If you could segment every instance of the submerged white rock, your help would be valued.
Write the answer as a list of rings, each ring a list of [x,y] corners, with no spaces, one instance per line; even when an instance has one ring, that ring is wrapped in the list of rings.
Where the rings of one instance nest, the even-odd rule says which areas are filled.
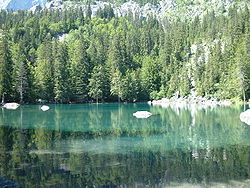
[[[249,125],[250,125],[250,109],[249,109],[245,111],[240,114],[240,120],[245,123]]]
[[[134,116],[137,118],[147,118],[151,116],[153,114],[147,111],[138,111],[135,113],[133,113],[133,117]]]
[[[8,103],[4,104],[3,108],[4,106],[4,108],[13,110],[17,109],[20,105],[20,104],[12,102],[13,103]]]
[[[49,106],[43,105],[42,107],[41,105],[41,110],[44,111],[46,111],[50,109]]]
[[[53,154],[60,155],[65,154],[65,152],[61,151],[46,150],[31,150],[29,153],[31,156],[32,154],[41,155]]]

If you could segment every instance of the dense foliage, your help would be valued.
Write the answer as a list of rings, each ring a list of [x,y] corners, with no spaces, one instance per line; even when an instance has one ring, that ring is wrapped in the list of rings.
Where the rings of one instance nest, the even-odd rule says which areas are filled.
[[[87,102],[92,100],[101,101],[138,101],[172,96],[176,94],[183,96],[189,95],[191,91],[195,91],[198,96],[215,97],[226,99],[248,99],[250,95],[249,83],[250,79],[250,15],[249,10],[246,6],[241,9],[235,7],[229,10],[228,14],[222,15],[216,15],[212,11],[201,18],[197,17],[192,21],[178,21],[169,23],[167,19],[160,22],[153,17],[149,17],[145,20],[134,16],[115,18],[110,7],[100,10],[97,17],[85,16],[81,9],[76,10],[70,9],[62,11],[56,10],[44,10],[35,14],[27,11],[12,12],[0,11],[0,20],[1,35],[0,44],[0,95],[5,101],[35,102],[40,101],[66,103],[71,102]],[[67,40],[59,40],[65,36]]]

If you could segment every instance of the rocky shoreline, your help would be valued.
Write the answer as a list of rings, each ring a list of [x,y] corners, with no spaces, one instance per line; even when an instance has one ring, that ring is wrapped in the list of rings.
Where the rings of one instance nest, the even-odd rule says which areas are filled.
[[[169,99],[167,98],[163,98],[159,100],[148,101],[149,106],[150,105],[157,106],[161,106],[164,108],[172,107],[173,106],[176,108],[186,108],[196,106],[200,108],[213,108],[219,106],[228,106],[232,105],[232,102],[228,100],[220,100],[215,98],[211,98],[209,99],[204,97],[196,96],[191,96],[187,97],[173,97]]]

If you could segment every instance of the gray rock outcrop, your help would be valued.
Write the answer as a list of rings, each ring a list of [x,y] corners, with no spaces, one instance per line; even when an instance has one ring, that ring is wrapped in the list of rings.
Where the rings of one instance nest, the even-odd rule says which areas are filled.
[[[40,5],[37,5],[33,6],[31,9],[30,7],[30,11],[34,12],[32,13],[38,12],[42,10],[42,7]]]
[[[237,6],[242,7],[247,0],[243,1],[237,2],[230,0],[214,0],[208,1],[200,0],[189,2],[191,1],[184,0],[181,2],[174,0],[165,0],[159,1],[159,3],[155,5],[148,3],[142,6],[135,2],[131,0],[126,2],[119,6],[108,2],[100,1],[96,1],[91,4],[92,16],[95,16],[98,9],[103,8],[107,5],[111,5],[113,9],[116,16],[125,16],[129,14],[142,18],[146,18],[148,15],[152,15],[156,17],[161,20],[165,18],[169,21],[179,19],[191,19],[197,16],[202,16],[202,15],[212,11],[216,14],[227,14],[229,8],[236,5]],[[83,12],[85,12],[88,6],[86,1],[78,3],[70,1],[64,0],[53,0],[49,2],[44,6],[49,9],[54,9],[77,8],[82,8]]]

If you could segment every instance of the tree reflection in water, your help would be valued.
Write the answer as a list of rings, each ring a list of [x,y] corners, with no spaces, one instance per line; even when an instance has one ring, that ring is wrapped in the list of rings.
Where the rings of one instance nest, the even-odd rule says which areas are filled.
[[[102,105],[64,105],[52,106],[49,113],[39,111],[37,106],[25,106],[15,111],[3,110],[0,115],[0,169],[0,178],[14,182],[22,187],[47,187],[51,186],[74,187],[90,187],[94,186],[101,187],[107,186],[136,187],[162,187],[180,185],[214,186],[223,185],[248,184],[250,169],[249,159],[250,149],[250,128],[241,123],[238,117],[241,111],[240,107],[215,108],[193,112],[187,109],[182,109],[177,113],[171,108],[164,109],[156,107],[152,107],[142,104],[130,104],[124,105],[110,104]],[[136,119],[131,114],[138,110],[147,110],[160,115],[151,117],[147,119]]]

